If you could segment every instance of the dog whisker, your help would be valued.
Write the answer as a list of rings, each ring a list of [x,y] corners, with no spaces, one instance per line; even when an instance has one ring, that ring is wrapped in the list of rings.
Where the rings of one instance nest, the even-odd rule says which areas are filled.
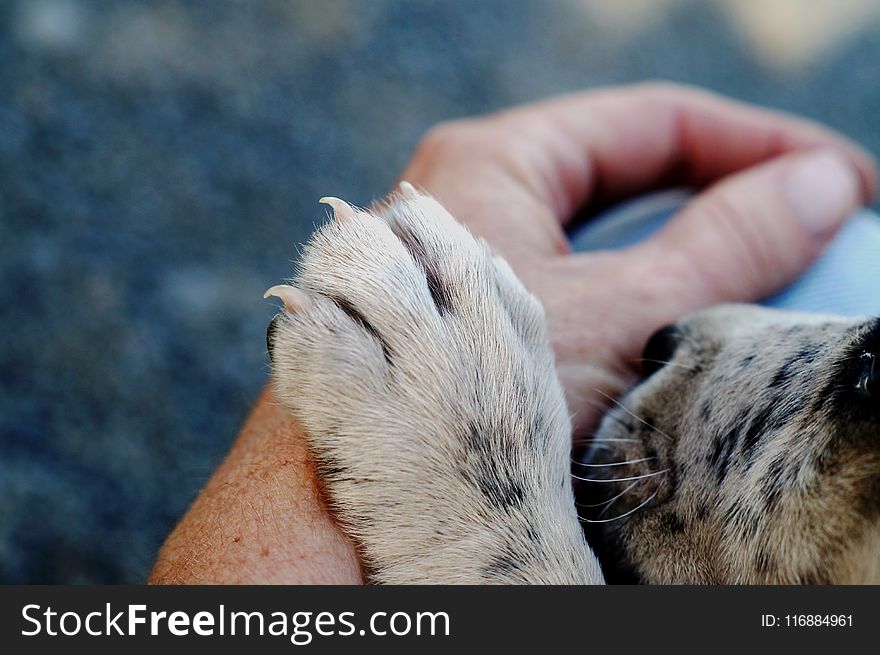
[[[582,477],[571,473],[571,477],[580,481],[602,483],[610,483],[644,479],[645,478],[653,477],[662,474],[666,473],[670,470],[667,468],[638,476],[619,478],[599,479]]]
[[[644,501],[634,508],[618,516],[608,519],[578,519],[583,522],[588,523],[607,523],[617,521],[633,514],[644,507],[658,495],[660,489],[658,488],[655,492]]]
[[[629,491],[641,481],[637,480],[631,483],[621,492],[616,495],[612,498],[604,501],[600,503],[589,504],[583,503],[576,503],[577,507],[588,508],[592,508],[601,507],[613,502],[625,494]]]
[[[694,365],[690,365],[675,363],[668,361],[646,358],[637,358],[639,359],[629,360],[634,363],[642,363],[646,362],[659,364],[663,366],[667,366],[671,367],[680,368],[686,370],[692,370],[694,367]]]
[[[604,396],[638,421],[644,425],[662,436],[671,442],[675,441],[670,436],[655,426],[638,416],[613,397],[603,392],[597,388],[594,390]]]
[[[614,442],[612,443],[623,442],[637,443],[641,440],[633,438],[603,438],[595,437],[590,439],[589,438],[590,443],[599,443]]]
[[[618,462],[602,463],[587,463],[579,462],[573,459],[571,462],[579,466],[598,468],[618,466],[633,464],[656,460],[656,457],[647,457],[631,460]]]
[[[595,445],[611,449],[612,447],[604,444],[617,443],[639,443],[642,441],[638,439],[616,438],[603,438],[583,437],[583,438],[571,440],[573,445]]]

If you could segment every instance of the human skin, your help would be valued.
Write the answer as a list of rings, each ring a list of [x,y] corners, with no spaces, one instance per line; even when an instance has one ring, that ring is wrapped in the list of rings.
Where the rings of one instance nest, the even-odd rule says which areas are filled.
[[[874,195],[876,174],[871,157],[838,134],[807,121],[730,101],[695,89],[660,82],[574,94],[478,118],[442,124],[428,132],[401,177],[435,196],[464,224],[491,243],[544,305],[560,376],[574,420],[576,437],[591,431],[608,402],[637,380],[641,348],[651,332],[691,311],[724,301],[755,301],[769,295],[797,277],[819,253],[847,215]],[[336,525],[325,507],[303,433],[289,414],[273,399],[270,384],[261,396],[231,450],[160,551],[150,583],[357,583],[363,581],[355,547]],[[571,254],[563,233],[579,209],[594,210],[659,187],[686,184],[702,190],[652,239],[624,251]]]

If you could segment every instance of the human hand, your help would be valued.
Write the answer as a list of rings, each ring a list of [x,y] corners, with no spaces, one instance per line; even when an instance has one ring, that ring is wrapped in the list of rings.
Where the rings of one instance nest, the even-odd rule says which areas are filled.
[[[875,174],[871,158],[842,137],[805,121],[745,106],[697,90],[662,84],[646,84],[577,94],[435,128],[421,144],[402,177],[432,193],[474,232],[487,238],[544,304],[557,359],[557,367],[579,430],[595,425],[606,395],[617,395],[637,377],[639,353],[650,332],[694,309],[726,300],[755,300],[781,287],[806,268],[848,214],[874,192]],[[157,583],[253,583],[358,582],[361,578],[355,550],[326,511],[300,428],[277,404],[267,388],[226,459],[163,547],[150,581]],[[597,208],[670,183],[708,186],[662,232],[648,242],[620,252],[570,254],[562,231],[580,208]]]
[[[442,124],[429,133],[401,177],[438,197],[454,215],[503,254],[526,285],[544,304],[560,376],[578,431],[593,428],[610,398],[617,396],[637,379],[642,346],[655,329],[699,308],[727,301],[757,301],[790,283],[816,257],[846,217],[873,194],[876,174],[872,159],[858,147],[829,130],[800,119],[741,104],[693,88],[653,83],[574,94],[480,118]],[[570,254],[563,230],[581,209],[601,207],[670,184],[706,187],[655,237],[623,251]]]

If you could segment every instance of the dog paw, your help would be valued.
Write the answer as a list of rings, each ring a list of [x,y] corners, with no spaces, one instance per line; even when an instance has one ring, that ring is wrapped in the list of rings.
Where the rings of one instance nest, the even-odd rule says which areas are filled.
[[[359,545],[368,575],[380,582],[570,581],[572,568],[591,568],[576,519],[569,478],[570,426],[539,302],[525,290],[506,263],[456,221],[438,202],[406,185],[374,211],[356,209],[335,198],[323,199],[334,208],[335,218],[316,232],[303,250],[300,268],[292,283],[268,290],[285,304],[269,327],[268,338],[277,398],[295,413],[306,433],[334,513]]]

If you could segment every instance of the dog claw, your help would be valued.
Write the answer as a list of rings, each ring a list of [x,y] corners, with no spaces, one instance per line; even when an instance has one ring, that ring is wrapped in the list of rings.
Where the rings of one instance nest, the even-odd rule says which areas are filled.
[[[407,181],[403,180],[399,182],[398,188],[400,192],[406,195],[413,196],[417,194],[415,187]]]
[[[319,202],[328,205],[333,209],[336,221],[346,221],[355,217],[357,211],[353,207],[344,201],[335,197],[328,196],[320,198]]]
[[[294,313],[300,311],[306,307],[308,303],[308,299],[305,293],[295,287],[288,285],[276,285],[266,290],[262,298],[276,297],[282,300],[285,308],[288,312]]]

